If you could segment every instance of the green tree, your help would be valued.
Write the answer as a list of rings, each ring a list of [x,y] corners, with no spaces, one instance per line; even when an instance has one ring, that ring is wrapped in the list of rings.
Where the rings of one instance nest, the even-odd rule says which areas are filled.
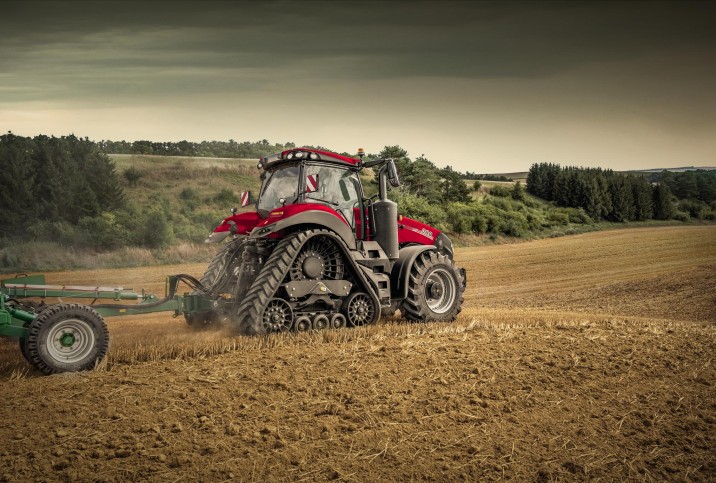
[[[653,210],[652,189],[650,184],[642,178],[632,178],[632,184],[634,207],[634,219],[641,221],[653,218]]]
[[[633,196],[630,182],[628,177],[619,175],[611,176],[609,185],[612,202],[612,209],[609,217],[614,221],[623,222],[632,220],[634,216],[634,207]]]
[[[674,211],[671,192],[667,184],[659,183],[653,186],[652,196],[654,211],[654,219],[667,220],[672,218],[674,214]]]
[[[511,197],[516,200],[519,201],[525,201],[525,190],[520,181],[515,182],[515,183],[511,192]]]
[[[439,175],[443,178],[442,187],[442,202],[467,202],[471,201],[470,191],[460,173],[453,170],[451,166],[447,166],[447,167],[439,171]]]

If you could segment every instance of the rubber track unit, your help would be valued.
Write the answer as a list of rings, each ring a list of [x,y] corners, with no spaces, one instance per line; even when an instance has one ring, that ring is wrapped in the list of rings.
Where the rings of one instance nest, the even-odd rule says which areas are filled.
[[[277,244],[249,290],[238,307],[236,314],[236,325],[239,332],[246,335],[261,335],[266,333],[261,323],[261,317],[265,308],[280,286],[293,262],[306,242],[316,236],[328,236],[340,247],[349,264],[352,262],[348,251],[342,244],[334,233],[326,230],[314,229],[294,233],[286,236]],[[360,270],[354,270],[364,286],[368,284]]]
[[[407,319],[415,322],[438,321],[453,321],[461,311],[464,298],[464,281],[461,272],[455,269],[454,262],[447,256],[434,251],[427,251],[420,254],[415,261],[408,277],[408,294],[401,307],[401,314]],[[434,314],[425,303],[425,276],[430,269],[437,265],[442,265],[450,268],[455,275],[457,284],[456,288],[458,292],[456,302],[450,310],[442,314]]]

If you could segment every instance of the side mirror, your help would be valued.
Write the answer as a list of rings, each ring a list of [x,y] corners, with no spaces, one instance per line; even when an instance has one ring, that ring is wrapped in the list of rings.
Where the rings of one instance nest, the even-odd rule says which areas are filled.
[[[398,173],[393,159],[389,159],[387,164],[388,174],[388,178],[391,186],[396,188],[400,186],[400,182]]]
[[[241,207],[245,207],[249,205],[251,202],[251,192],[249,191],[245,191],[241,193]]]

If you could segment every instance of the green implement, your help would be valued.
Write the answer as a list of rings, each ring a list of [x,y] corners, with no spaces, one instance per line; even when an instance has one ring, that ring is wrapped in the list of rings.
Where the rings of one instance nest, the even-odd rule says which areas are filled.
[[[165,297],[161,298],[143,291],[139,293],[121,287],[53,285],[47,284],[44,275],[19,276],[11,279],[0,280],[0,337],[19,338],[22,353],[31,364],[45,374],[89,369],[96,366],[106,354],[109,343],[109,334],[103,317],[146,314],[158,312],[174,312],[175,317],[182,314],[186,316],[211,310],[216,303],[217,297],[203,287],[199,281],[188,275],[180,274],[167,276]],[[182,295],[177,294],[177,287],[181,281],[193,288],[193,292]],[[67,299],[92,300],[87,304],[69,303]],[[49,305],[44,302],[46,298],[59,299],[60,303]],[[123,301],[138,301],[130,304],[115,303]],[[116,302],[96,304],[98,300]]]

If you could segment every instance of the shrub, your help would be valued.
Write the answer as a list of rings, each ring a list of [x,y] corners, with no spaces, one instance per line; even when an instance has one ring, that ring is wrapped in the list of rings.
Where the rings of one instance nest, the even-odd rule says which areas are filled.
[[[143,230],[142,243],[148,247],[157,248],[164,248],[170,245],[174,239],[174,234],[171,226],[164,213],[157,210],[149,213],[145,220]]]
[[[514,185],[512,190],[510,194],[513,199],[515,200],[524,202],[526,194],[525,195],[525,190],[523,186],[520,181],[517,181]]]
[[[71,245],[80,244],[82,241],[80,233],[76,226],[70,224],[64,221],[59,220],[55,221],[42,220],[31,225],[27,228],[27,232],[34,240],[41,241],[46,241],[51,240],[63,245]]]
[[[584,224],[591,224],[592,220],[590,216],[581,208],[565,208],[564,210],[567,214],[571,223]]]
[[[709,210],[709,206],[705,203],[700,201],[694,200],[680,200],[677,205],[677,210],[683,212],[688,213],[690,217],[694,218],[703,219]]]
[[[489,193],[494,196],[501,197],[509,197],[511,194],[511,190],[508,188],[504,186],[500,185],[496,185],[491,187]]]
[[[104,212],[96,217],[85,217],[80,220],[78,225],[81,230],[86,245],[104,249],[119,248],[125,241],[124,230],[118,224],[115,215],[109,212]]]
[[[127,181],[130,186],[136,186],[138,182],[145,174],[145,173],[138,169],[134,166],[131,166],[123,171],[123,176]]]
[[[419,220],[443,231],[446,227],[447,215],[443,207],[434,204],[430,204],[426,199],[415,195],[401,189],[390,191],[392,199],[398,203],[399,212],[405,216]]]
[[[224,188],[211,199],[216,204],[223,205],[225,206],[238,203],[239,199],[231,189]]]
[[[549,221],[551,226],[560,225],[565,225],[569,224],[569,215],[562,210],[564,209],[552,209],[547,213],[547,218]]]
[[[674,219],[680,221],[685,222],[689,221],[690,217],[688,213],[678,211],[674,213],[673,218]]]
[[[179,197],[180,199],[185,200],[198,200],[199,196],[198,192],[194,189],[189,187],[186,187],[180,192]]]

